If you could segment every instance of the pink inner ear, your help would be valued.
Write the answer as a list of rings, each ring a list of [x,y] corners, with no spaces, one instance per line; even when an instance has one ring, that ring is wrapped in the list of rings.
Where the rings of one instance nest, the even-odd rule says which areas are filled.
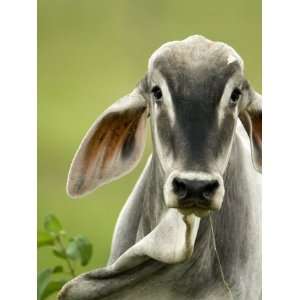
[[[142,108],[131,109],[121,113],[115,112],[109,114],[100,121],[95,131],[87,142],[83,155],[82,174],[85,181],[79,190],[85,190],[90,183],[91,177],[98,173],[98,179],[104,177],[110,166],[114,162],[114,158],[120,154],[122,154],[123,147],[127,146],[130,141],[134,142],[134,137],[136,133],[141,117],[145,111],[145,107],[140,107]],[[126,155],[130,156],[130,153]]]

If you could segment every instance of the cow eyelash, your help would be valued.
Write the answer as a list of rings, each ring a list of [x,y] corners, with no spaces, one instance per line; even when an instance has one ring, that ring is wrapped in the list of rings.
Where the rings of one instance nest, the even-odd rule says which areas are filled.
[[[238,102],[241,97],[242,93],[242,92],[239,88],[235,88],[232,92],[230,98],[231,102],[235,104]]]
[[[160,102],[162,97],[162,92],[160,87],[156,85],[157,86],[154,86],[151,90],[151,92],[153,96],[157,102]]]

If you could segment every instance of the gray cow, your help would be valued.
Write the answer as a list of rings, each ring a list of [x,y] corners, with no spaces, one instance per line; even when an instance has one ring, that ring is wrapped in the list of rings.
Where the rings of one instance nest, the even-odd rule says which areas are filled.
[[[73,197],[78,197],[124,175],[134,168],[141,157],[146,139],[146,119],[150,118],[154,149],[140,178],[121,212],[114,233],[110,258],[106,267],[83,274],[66,284],[60,293],[59,300],[133,299],[178,299],[182,300],[201,299],[209,300],[218,299],[261,299],[261,193],[260,188],[261,174],[261,96],[254,91],[244,76],[243,61],[233,49],[224,43],[211,41],[201,36],[192,36],[184,40],[166,43],[151,56],[146,75],[132,92],[109,107],[92,126],[83,140],[73,160],[68,180],[68,193]]]

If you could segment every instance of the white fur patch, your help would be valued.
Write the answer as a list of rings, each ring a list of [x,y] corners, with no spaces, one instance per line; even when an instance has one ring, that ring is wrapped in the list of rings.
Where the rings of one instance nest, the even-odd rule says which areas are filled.
[[[171,126],[172,128],[174,125],[176,120],[175,119],[175,112],[174,105],[172,99],[166,80],[158,70],[153,70],[151,74],[152,76],[151,75],[152,86],[156,86],[155,85],[159,86],[162,92],[163,102],[162,104],[167,110]]]
[[[234,76],[227,81],[221,99],[219,103],[218,112],[218,124],[219,128],[221,127],[225,116],[226,111],[229,105],[230,98],[233,88],[234,88],[235,80]]]
[[[157,85],[161,88],[163,96],[163,103],[158,105],[154,103],[153,106],[153,117],[152,115],[153,122],[152,127],[155,146],[158,156],[165,173],[166,173],[170,170],[173,163],[172,159],[172,155],[165,155],[165,151],[164,151],[162,143],[159,138],[158,130],[157,126],[158,122],[157,121],[157,117],[159,114],[161,108],[166,110],[167,112],[171,128],[173,128],[175,124],[176,120],[175,111],[172,99],[166,81],[158,70],[153,70],[151,74],[152,74],[151,79],[151,87]],[[159,105],[164,106],[160,108]]]
[[[248,155],[251,155],[250,140],[248,135],[244,127],[239,119],[238,118],[236,130],[237,134],[241,141],[244,149]]]
[[[235,56],[231,55],[229,55],[227,59],[227,64],[230,64],[238,60],[237,59]]]
[[[223,44],[227,46],[226,47],[228,50],[229,54],[227,60],[227,64],[234,63],[232,62],[236,61],[240,64],[242,72],[244,71],[244,64],[243,60],[239,55],[233,48],[228,45],[223,43]]]

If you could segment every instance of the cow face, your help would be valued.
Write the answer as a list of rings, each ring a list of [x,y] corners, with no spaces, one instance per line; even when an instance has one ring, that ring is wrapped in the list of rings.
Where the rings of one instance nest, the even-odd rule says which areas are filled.
[[[132,92],[115,103],[104,112],[91,128],[83,140],[74,158],[69,175],[67,191],[73,197],[82,195],[129,172],[140,159],[145,143],[146,119],[150,116],[155,158],[157,159],[164,187],[164,197],[167,207],[177,208],[185,214],[193,213],[201,217],[211,210],[220,209],[224,194],[223,175],[226,169],[231,150],[238,117],[242,121],[250,137],[253,161],[256,168],[261,169],[261,97],[253,91],[244,77],[242,60],[232,48],[222,43],[210,41],[200,36],[193,36],[182,41],[167,43],[157,50],[150,58],[147,75]]]
[[[148,73],[144,80],[143,87],[144,94],[147,99],[150,113],[154,147],[165,182],[164,187],[164,196],[167,206],[178,208],[185,213],[193,212],[201,217],[211,210],[220,210],[224,194],[223,174],[227,166],[239,114],[249,103],[250,98],[254,96],[248,83],[244,77],[242,60],[234,50],[225,44],[212,42],[199,36],[194,36],[183,41],[168,43],[164,45],[153,54],[149,61]]]

